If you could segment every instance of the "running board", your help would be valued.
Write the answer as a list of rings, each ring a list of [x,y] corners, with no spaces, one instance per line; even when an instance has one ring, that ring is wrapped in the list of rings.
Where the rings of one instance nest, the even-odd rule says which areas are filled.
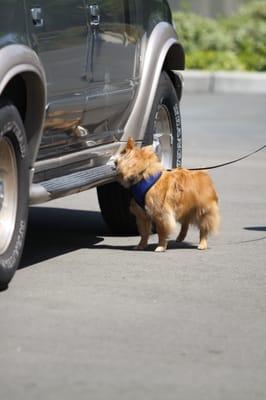
[[[116,171],[109,165],[105,165],[81,171],[60,177],[44,181],[37,184],[32,184],[30,192],[30,204],[36,204],[44,202],[68,195],[74,194],[90,188],[100,184],[108,183],[110,181],[114,180],[116,176]]]

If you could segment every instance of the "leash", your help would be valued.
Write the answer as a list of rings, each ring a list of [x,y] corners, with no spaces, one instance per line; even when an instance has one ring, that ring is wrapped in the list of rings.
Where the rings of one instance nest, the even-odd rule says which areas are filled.
[[[251,152],[245,155],[233,160],[223,163],[212,166],[203,167],[197,168],[189,168],[187,169],[193,171],[200,170],[207,170],[219,168],[225,166],[236,163],[249,157],[261,151],[266,148],[266,145],[264,145],[254,151]]]

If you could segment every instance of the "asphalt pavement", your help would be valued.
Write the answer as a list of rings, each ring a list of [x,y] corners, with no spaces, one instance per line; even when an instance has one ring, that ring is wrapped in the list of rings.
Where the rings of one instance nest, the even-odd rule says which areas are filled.
[[[153,253],[157,236],[152,236],[148,250],[139,252],[132,250],[139,238],[112,236],[105,225],[98,208],[95,190],[31,208],[26,246],[21,265],[7,291],[0,293],[1,332],[0,351],[0,377],[1,399],[90,400],[266,400],[266,149],[250,158],[233,165],[210,171],[219,194],[222,222],[219,234],[210,239],[208,251],[196,250],[198,233],[191,229],[184,244],[176,244],[172,236],[167,253]],[[185,94],[181,108],[183,118],[184,152],[183,164],[187,167],[207,166],[231,160],[266,144],[266,95]]]

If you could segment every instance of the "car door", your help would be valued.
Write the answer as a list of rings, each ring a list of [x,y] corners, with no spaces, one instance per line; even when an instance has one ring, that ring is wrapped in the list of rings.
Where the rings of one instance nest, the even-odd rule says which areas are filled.
[[[89,133],[93,144],[111,141],[120,137],[122,132],[123,126],[129,114],[132,101],[138,82],[139,77],[138,68],[139,63],[140,33],[136,24],[136,12],[134,0],[87,0],[89,33],[85,67],[88,86],[88,91],[84,124]]]
[[[84,145],[78,129],[84,112],[88,84],[84,72],[87,38],[88,34],[86,16],[86,3],[82,0],[27,0],[27,5],[30,11],[31,29],[33,45],[43,64],[46,72],[48,97],[47,112],[43,136],[38,158],[39,159],[61,156],[67,153],[80,150]]]

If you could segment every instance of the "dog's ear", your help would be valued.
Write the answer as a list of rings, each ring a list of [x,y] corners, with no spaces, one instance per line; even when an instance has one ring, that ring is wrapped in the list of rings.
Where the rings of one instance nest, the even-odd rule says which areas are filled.
[[[132,137],[129,137],[127,143],[126,147],[128,150],[132,150],[135,146],[135,143]]]

